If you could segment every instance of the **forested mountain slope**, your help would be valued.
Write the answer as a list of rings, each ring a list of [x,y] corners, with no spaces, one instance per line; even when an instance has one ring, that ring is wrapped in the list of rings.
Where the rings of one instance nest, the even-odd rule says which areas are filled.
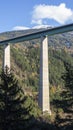
[[[72,124],[73,116],[72,111],[73,113],[73,89],[70,88],[69,84],[68,82],[68,87],[66,87],[66,81],[64,84],[63,75],[66,74],[67,69],[65,65],[67,63],[71,65],[69,66],[73,66],[73,33],[65,33],[67,34],[63,34],[51,36],[49,37],[48,50],[49,60],[48,58],[49,67],[49,71],[50,89],[50,97],[52,114],[51,121],[53,123],[57,126],[63,130],[70,130],[65,128],[68,128],[66,127],[72,128],[70,127]],[[40,60],[40,39],[36,39],[32,41],[28,41],[17,44],[11,45],[11,69],[18,80],[20,85],[26,93],[27,94],[31,96],[37,101],[39,85],[39,78]],[[27,31],[14,31],[12,32],[8,32],[0,34],[0,41],[6,39],[22,35]],[[3,46],[0,46],[0,71],[2,67],[3,55]],[[39,128],[42,127],[42,122],[40,127],[38,126],[36,124],[36,128],[39,127],[38,129],[39,130]],[[73,78],[72,74],[70,70],[70,78]],[[48,128],[50,126],[43,126]],[[29,31],[28,29],[27,33],[29,33]],[[30,31],[34,31],[35,30],[30,30]],[[36,110],[35,107],[33,108]],[[35,114],[36,116],[36,112],[35,111]],[[30,103],[30,100],[29,101]]]
[[[11,67],[15,73],[15,74],[20,80],[21,84],[26,87],[33,86],[33,89],[38,89],[39,83],[39,71],[40,63],[39,65],[40,57],[40,39],[36,39],[32,41],[26,41],[18,44],[12,45],[11,46]],[[62,74],[65,70],[64,66],[64,62],[67,60],[69,62],[73,62],[73,56],[72,58],[73,48],[73,34],[72,32],[70,33],[61,34],[52,36],[49,37],[49,44],[48,42],[49,48],[49,62],[50,80],[50,84],[55,86],[62,85],[63,83],[61,80],[61,76]],[[26,33],[34,32],[38,29],[29,29],[31,30],[17,31],[8,32],[0,34],[0,40],[7,39],[15,37],[22,35],[24,35]],[[0,55],[1,59],[3,56],[3,46],[0,46]],[[0,63],[2,63],[2,59],[0,61]],[[70,53],[71,55],[68,54]]]

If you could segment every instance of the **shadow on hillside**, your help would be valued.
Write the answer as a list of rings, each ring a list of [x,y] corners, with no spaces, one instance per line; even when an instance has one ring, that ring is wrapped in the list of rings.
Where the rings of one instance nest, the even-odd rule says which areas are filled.
[[[63,130],[73,130],[73,95],[71,91],[65,91],[61,94],[62,100],[58,100],[58,99],[53,101],[54,106],[57,108],[56,121],[56,123],[59,127],[60,128]],[[62,115],[61,116],[60,118],[58,111],[58,110],[60,107],[63,111]]]
[[[14,122],[16,121],[12,122],[12,127],[9,127],[10,123],[9,125],[9,121],[7,125],[8,126],[3,127],[5,126],[2,127],[0,122],[0,130],[59,130],[59,127],[55,126],[57,125],[51,124],[49,121],[48,123],[45,121],[43,121],[43,118],[36,119],[36,118],[32,116],[32,117],[25,121],[26,120],[21,120]]]
[[[19,121],[18,124],[15,128],[8,128],[10,127],[4,128],[6,127],[2,128],[0,123],[0,130],[59,130],[57,126],[56,128],[56,126],[49,123],[46,123],[42,121],[38,121],[38,120],[34,118],[32,119],[31,120],[26,122],[26,124],[26,126],[24,125],[25,123],[24,121],[21,121],[21,123],[22,125],[19,125],[20,123]]]
[[[42,120],[38,120],[34,118],[33,117],[34,122],[33,120],[32,122],[26,130],[59,130],[59,126],[58,128],[56,125],[49,123],[47,123],[41,119]]]

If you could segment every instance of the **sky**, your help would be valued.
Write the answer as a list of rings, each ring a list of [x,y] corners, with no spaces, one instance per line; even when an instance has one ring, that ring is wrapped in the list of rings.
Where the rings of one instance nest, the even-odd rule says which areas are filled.
[[[33,28],[37,28],[51,26],[59,26],[67,24],[73,23],[73,0],[0,0],[0,33],[3,32],[17,30],[21,30]]]

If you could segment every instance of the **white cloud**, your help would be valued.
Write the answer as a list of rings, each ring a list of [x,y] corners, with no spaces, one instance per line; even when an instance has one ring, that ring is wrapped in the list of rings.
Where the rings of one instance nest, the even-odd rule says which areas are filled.
[[[32,23],[38,24],[42,25],[40,24],[43,24],[43,20],[49,19],[47,20],[52,19],[61,24],[64,24],[69,21],[73,21],[73,11],[69,8],[67,8],[65,3],[61,3],[61,4],[57,6],[53,5],[44,5],[46,4],[42,5],[38,5],[34,7],[32,14]]]
[[[15,28],[14,26],[12,30],[24,30],[31,29],[29,27],[21,26],[15,26]]]

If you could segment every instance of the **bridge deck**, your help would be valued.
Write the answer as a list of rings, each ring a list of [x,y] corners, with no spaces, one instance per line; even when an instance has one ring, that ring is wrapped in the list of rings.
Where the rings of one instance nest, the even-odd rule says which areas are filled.
[[[73,31],[73,24],[67,24],[69,25],[65,25],[57,27],[56,27],[49,29],[45,29],[42,31],[38,31],[34,33],[28,34],[23,35],[18,37],[13,38],[1,41],[0,40],[0,45],[10,43],[10,44],[14,43],[23,42],[21,41],[26,41],[39,38],[42,36],[44,36],[49,35],[47,36],[58,34],[67,32],[72,31]]]

